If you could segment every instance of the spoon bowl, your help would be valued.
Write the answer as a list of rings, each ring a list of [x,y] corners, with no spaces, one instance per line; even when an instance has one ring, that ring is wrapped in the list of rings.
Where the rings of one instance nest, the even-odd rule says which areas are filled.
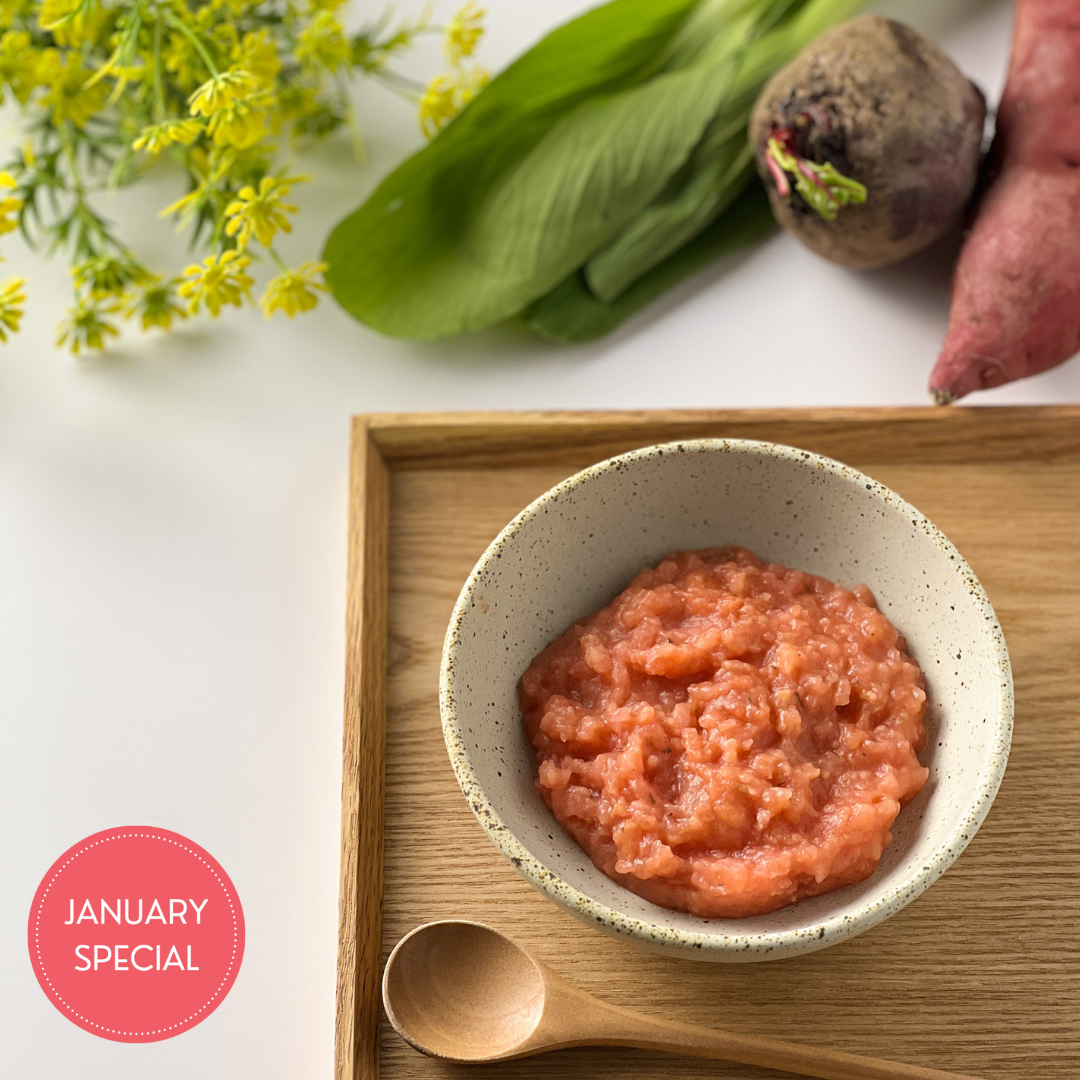
[[[515,942],[482,924],[464,921],[445,921],[422,925],[403,938],[392,952],[383,975],[383,999],[389,1019],[398,1032],[422,1053],[457,1061],[497,1060],[512,1052],[535,1032],[543,1013],[545,990],[543,973],[537,963]]]

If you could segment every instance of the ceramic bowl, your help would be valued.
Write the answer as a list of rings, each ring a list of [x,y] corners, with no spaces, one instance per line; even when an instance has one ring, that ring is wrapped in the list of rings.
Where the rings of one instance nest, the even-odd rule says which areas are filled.
[[[810,952],[864,932],[911,902],[943,873],[971,840],[997,793],[1010,746],[1013,707],[1010,665],[1003,635],[982,586],[952,543],[922,514],[886,487],[840,463],[796,448],[743,440],[694,440],[643,449],[598,463],[557,485],[519,514],[491,544],[464,585],[448,628],[441,671],[440,699],[446,745],[461,789],[493,843],[536,889],[575,916],[611,934],[671,953],[714,961],[757,961]],[[852,587],[864,581],[904,637],[926,676],[929,701],[926,747],[920,757],[931,773],[920,795],[901,811],[877,871],[864,881],[761,917],[707,920],[655,906],[605,877],[557,823],[535,789],[536,761],[524,734],[518,699],[518,680],[541,649],[578,619],[609,603],[643,567],[674,551],[729,545],[746,546],[763,559],[802,569]]]

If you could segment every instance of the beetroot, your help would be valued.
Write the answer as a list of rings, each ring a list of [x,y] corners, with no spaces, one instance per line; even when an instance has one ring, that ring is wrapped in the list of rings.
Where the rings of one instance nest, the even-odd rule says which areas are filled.
[[[1080,0],[1017,0],[1014,39],[1008,80],[998,112],[997,129],[988,164],[989,182],[963,246],[955,274],[947,336],[930,380],[931,393],[938,404],[946,404],[973,391],[999,385],[1057,366],[1080,350]]]
[[[853,268],[873,268],[896,262],[927,246],[959,221],[975,187],[981,156],[985,110],[982,94],[935,44],[903,24],[881,16],[865,16],[825,32],[768,81],[755,106],[747,133],[777,221],[820,255]]]

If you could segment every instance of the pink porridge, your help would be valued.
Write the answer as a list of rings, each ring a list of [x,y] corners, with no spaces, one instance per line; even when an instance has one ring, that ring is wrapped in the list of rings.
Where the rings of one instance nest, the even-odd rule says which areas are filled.
[[[924,742],[926,698],[922,673],[865,585],[850,591],[823,578],[761,561],[744,548],[677,553],[641,573],[610,605],[575,624],[536,657],[520,682],[526,730],[539,760],[539,791],[561,824],[606,875],[654,903],[706,918],[758,915],[863,879],[875,870],[899,810],[920,791],[929,773],[915,757]]]

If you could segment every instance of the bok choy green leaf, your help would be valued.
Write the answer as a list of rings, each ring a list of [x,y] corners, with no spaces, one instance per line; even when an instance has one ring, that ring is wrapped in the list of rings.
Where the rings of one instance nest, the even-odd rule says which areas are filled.
[[[672,287],[716,260],[731,255],[762,240],[777,228],[764,187],[755,177],[736,200],[728,212],[720,216],[688,243],[654,266],[610,302],[600,301],[585,283],[583,270],[571,275],[553,290],[530,305],[522,315],[524,323],[537,334],[551,341],[567,344],[587,342],[608,334]]]

